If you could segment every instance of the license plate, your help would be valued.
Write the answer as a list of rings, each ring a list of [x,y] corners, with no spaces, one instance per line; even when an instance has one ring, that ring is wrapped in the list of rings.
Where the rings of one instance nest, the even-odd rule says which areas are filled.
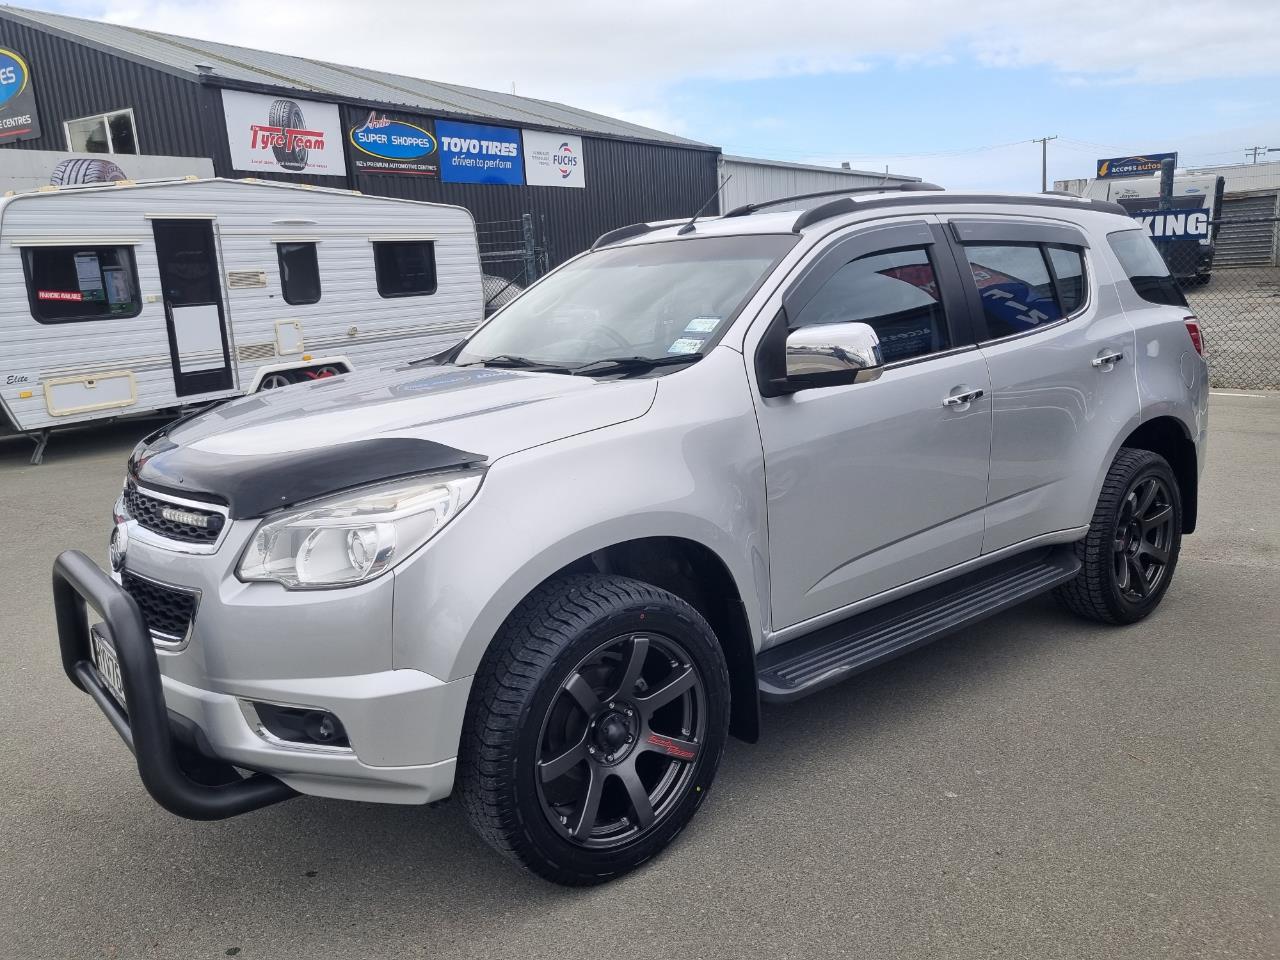
[[[110,640],[96,629],[91,631],[90,643],[93,662],[106,688],[122,707],[126,705],[123,680],[116,650]]]

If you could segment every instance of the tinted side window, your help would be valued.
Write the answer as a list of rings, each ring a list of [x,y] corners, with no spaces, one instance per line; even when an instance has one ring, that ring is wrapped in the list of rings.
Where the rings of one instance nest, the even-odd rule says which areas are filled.
[[[385,298],[434,294],[437,284],[433,242],[428,241],[373,242],[378,293]]]
[[[1064,314],[1057,301],[1052,277],[1042,251],[1038,245],[965,245],[965,250],[973,277],[981,296],[989,339],[996,339],[1032,330],[1039,326],[1060,320]]]
[[[1063,313],[1068,315],[1080,309],[1086,298],[1083,250],[1078,248],[1049,246],[1045,248],[1049,256]]]
[[[281,243],[277,245],[282,291],[285,301],[291,305],[305,305],[317,303],[321,298],[321,290],[316,243],[306,242],[302,243]]]
[[[793,327],[846,322],[862,322],[874,327],[880,339],[882,354],[886,363],[948,349],[950,342],[936,276],[927,251],[923,247],[863,256],[850,262],[836,272],[791,322]]]
[[[23,262],[32,314],[40,323],[60,323],[136,316],[142,311],[132,248],[120,246],[106,247],[69,247],[28,247],[23,249]]]
[[[1141,230],[1127,230],[1109,234],[1108,240],[1112,248],[1138,296],[1147,301],[1155,304],[1187,307],[1187,302],[1159,252],[1147,234]]]

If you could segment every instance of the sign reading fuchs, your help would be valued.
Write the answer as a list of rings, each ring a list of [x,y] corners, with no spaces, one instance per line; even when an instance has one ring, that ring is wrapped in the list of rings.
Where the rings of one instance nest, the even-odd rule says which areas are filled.
[[[1177,152],[1104,159],[1098,160],[1097,179],[1107,179],[1158,174],[1161,169],[1161,162],[1166,159],[1172,159],[1176,166]]]
[[[337,105],[228,90],[222,90],[223,105],[233,167],[237,170],[251,172],[267,170],[301,175],[346,176],[346,170],[341,123]]]
[[[441,177],[445,182],[499,184],[524,184],[524,166],[520,148],[520,131],[508,128],[440,120],[434,124],[439,143]]]
[[[541,131],[523,130],[523,139],[525,158],[526,184],[537,185],[585,188],[585,169],[582,151],[582,141],[579,137]]]
[[[11,49],[0,48],[0,143],[39,138],[41,134],[30,70],[24,57]]]
[[[1210,212],[1204,209],[1189,208],[1187,209],[1153,210],[1140,211],[1132,215],[1140,221],[1154,241],[1168,240],[1207,239],[1210,231]]]
[[[349,129],[348,140],[351,146],[351,165],[356,172],[370,174],[404,174],[434,177],[439,175],[438,144],[431,119],[414,117],[412,121],[384,112],[370,111],[361,123]]]

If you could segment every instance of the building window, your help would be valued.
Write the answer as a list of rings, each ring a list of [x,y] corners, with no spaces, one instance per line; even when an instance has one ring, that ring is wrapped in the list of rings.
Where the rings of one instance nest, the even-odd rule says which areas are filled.
[[[138,154],[133,110],[125,109],[104,114],[66,121],[64,125],[69,151],[108,154]]]
[[[27,247],[22,250],[27,290],[33,316],[38,322],[46,324],[135,317],[142,311],[132,246],[60,246],[56,247]]]
[[[277,244],[282,293],[285,301],[291,305],[306,305],[318,303],[321,298],[321,287],[317,256],[317,245],[313,242],[289,242]]]
[[[373,245],[378,293],[384,298],[426,295],[434,294],[437,287],[434,245],[432,241],[374,241]]]

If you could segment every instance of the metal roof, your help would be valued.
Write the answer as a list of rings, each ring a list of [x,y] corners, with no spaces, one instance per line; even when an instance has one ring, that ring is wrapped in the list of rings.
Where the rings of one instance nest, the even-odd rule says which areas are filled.
[[[908,182],[919,182],[922,178],[914,176],[892,173],[885,171],[868,171],[843,167],[836,167],[725,154],[721,156],[725,163],[742,164],[757,166],[764,166],[852,177],[880,179],[887,183]]]
[[[287,89],[317,98],[402,106],[419,112],[479,118],[515,124],[711,149],[710,145],[556,102],[403,76],[366,68],[336,64],[209,41],[164,34],[128,26],[0,5],[0,15],[145,65],[191,79],[201,78],[197,64],[214,68],[209,82],[229,81],[233,84],[256,84]]]

